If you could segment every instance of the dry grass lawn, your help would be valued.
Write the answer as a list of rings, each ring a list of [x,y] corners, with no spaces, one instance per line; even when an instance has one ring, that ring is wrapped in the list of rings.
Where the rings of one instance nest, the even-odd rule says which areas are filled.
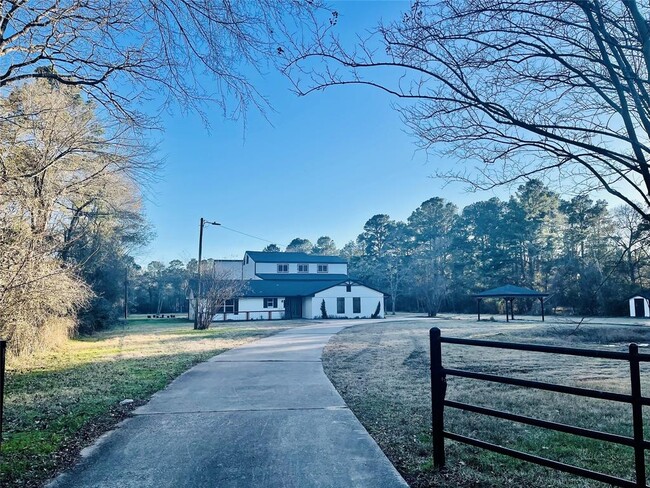
[[[543,324],[536,318],[513,322],[477,322],[475,317],[457,317],[442,319],[387,320],[379,324],[363,324],[346,330],[334,337],[325,350],[324,365],[326,372],[348,404],[412,487],[590,487],[604,485],[454,442],[446,441],[448,469],[445,474],[434,473],[431,462],[429,353],[428,331],[431,326],[441,327],[443,336],[449,336],[627,351],[628,342],[650,343],[650,327],[634,326],[635,322],[620,319],[582,324],[576,331],[576,324],[551,320]],[[632,449],[447,408],[445,422],[447,430],[569,463],[631,479],[634,474]],[[624,362],[443,344],[443,365],[448,367],[620,392],[629,393],[628,365]],[[447,398],[464,402],[624,435],[631,435],[631,406],[454,377],[448,377]],[[647,366],[641,369],[644,395],[650,396],[650,379]]]
[[[136,318],[121,327],[90,337],[69,341],[59,350],[8,365],[5,399],[5,416],[0,469],[0,487],[37,487],[74,460],[80,450],[127,415],[135,406],[143,404],[153,393],[163,388],[174,378],[195,364],[226,350],[295,326],[300,323],[279,321],[265,322],[215,323],[209,330],[195,331],[189,321],[178,319],[156,319]],[[123,399],[131,399],[135,402],[127,406],[118,405]]]

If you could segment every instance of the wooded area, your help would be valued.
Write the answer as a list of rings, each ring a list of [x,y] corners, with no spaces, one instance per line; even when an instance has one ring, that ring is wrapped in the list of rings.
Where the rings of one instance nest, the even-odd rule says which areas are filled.
[[[294,238],[285,250],[341,255],[349,259],[349,275],[382,290],[392,298],[387,303],[387,310],[418,311],[434,315],[441,311],[454,312],[474,312],[476,306],[471,294],[508,283],[529,287],[549,293],[548,307],[557,313],[593,315],[624,315],[627,311],[627,299],[633,292],[650,287],[650,226],[630,207],[620,207],[610,210],[606,201],[583,196],[565,200],[537,179],[520,186],[508,201],[493,198],[471,204],[461,210],[453,203],[437,197],[425,201],[403,222],[394,220],[385,214],[376,214],[367,221],[358,237],[338,250],[330,237],[321,236],[314,247],[307,238]],[[179,259],[166,265],[156,261],[134,272],[130,308],[141,313],[187,312],[185,297],[187,283],[196,271],[196,259],[184,265]],[[539,313],[537,300],[520,300],[515,304],[518,312]],[[483,306],[485,313],[496,313],[503,305],[499,302],[486,301]],[[282,249],[273,243],[264,250],[278,252]],[[207,259],[203,265],[210,270],[215,263]]]

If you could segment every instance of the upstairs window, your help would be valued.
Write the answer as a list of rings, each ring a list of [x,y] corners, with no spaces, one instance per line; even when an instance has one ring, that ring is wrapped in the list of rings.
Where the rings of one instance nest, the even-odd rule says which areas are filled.
[[[341,297],[340,297],[338,298],[337,299],[337,314],[344,314],[345,312],[345,298]]]
[[[318,264],[317,268],[317,272],[320,273],[328,273],[328,265],[326,264]]]
[[[277,308],[278,303],[278,299],[276,298],[264,298],[264,308]]]
[[[309,265],[307,264],[298,264],[298,272],[301,273],[308,273],[309,271]]]
[[[352,285],[350,284],[346,284],[346,292],[351,292],[352,290]]]
[[[289,269],[289,265],[287,264],[278,264],[277,267],[277,272],[280,273],[288,273]]]

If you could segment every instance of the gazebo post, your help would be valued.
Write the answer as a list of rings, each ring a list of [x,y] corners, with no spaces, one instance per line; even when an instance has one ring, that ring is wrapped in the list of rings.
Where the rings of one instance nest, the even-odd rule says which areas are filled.
[[[481,317],[481,303],[482,299],[480,298],[477,299],[477,304],[478,320],[480,323]]]
[[[545,321],[544,304],[544,297],[540,297],[541,307],[541,311],[542,319],[543,323]]]
[[[510,302],[511,320],[514,320],[514,308],[513,301],[514,303],[514,298],[512,298],[511,297]]]
[[[509,322],[509,315],[508,304],[508,300],[509,299],[505,298],[505,305],[506,321]]]

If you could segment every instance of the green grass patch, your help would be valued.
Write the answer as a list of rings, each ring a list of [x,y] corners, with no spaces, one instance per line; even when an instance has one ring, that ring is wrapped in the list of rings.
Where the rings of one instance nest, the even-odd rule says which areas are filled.
[[[62,349],[7,364],[4,429],[0,465],[0,487],[37,487],[75,460],[79,451],[130,413],[134,407],[143,403],[154,393],[163,388],[174,378],[194,365],[226,350],[291,327],[296,327],[295,323],[277,321],[249,323],[215,324],[208,330],[194,331],[190,322],[179,319],[156,319],[136,318],[97,335],[71,340]],[[125,408],[118,404],[125,399],[133,399],[135,403]]]

